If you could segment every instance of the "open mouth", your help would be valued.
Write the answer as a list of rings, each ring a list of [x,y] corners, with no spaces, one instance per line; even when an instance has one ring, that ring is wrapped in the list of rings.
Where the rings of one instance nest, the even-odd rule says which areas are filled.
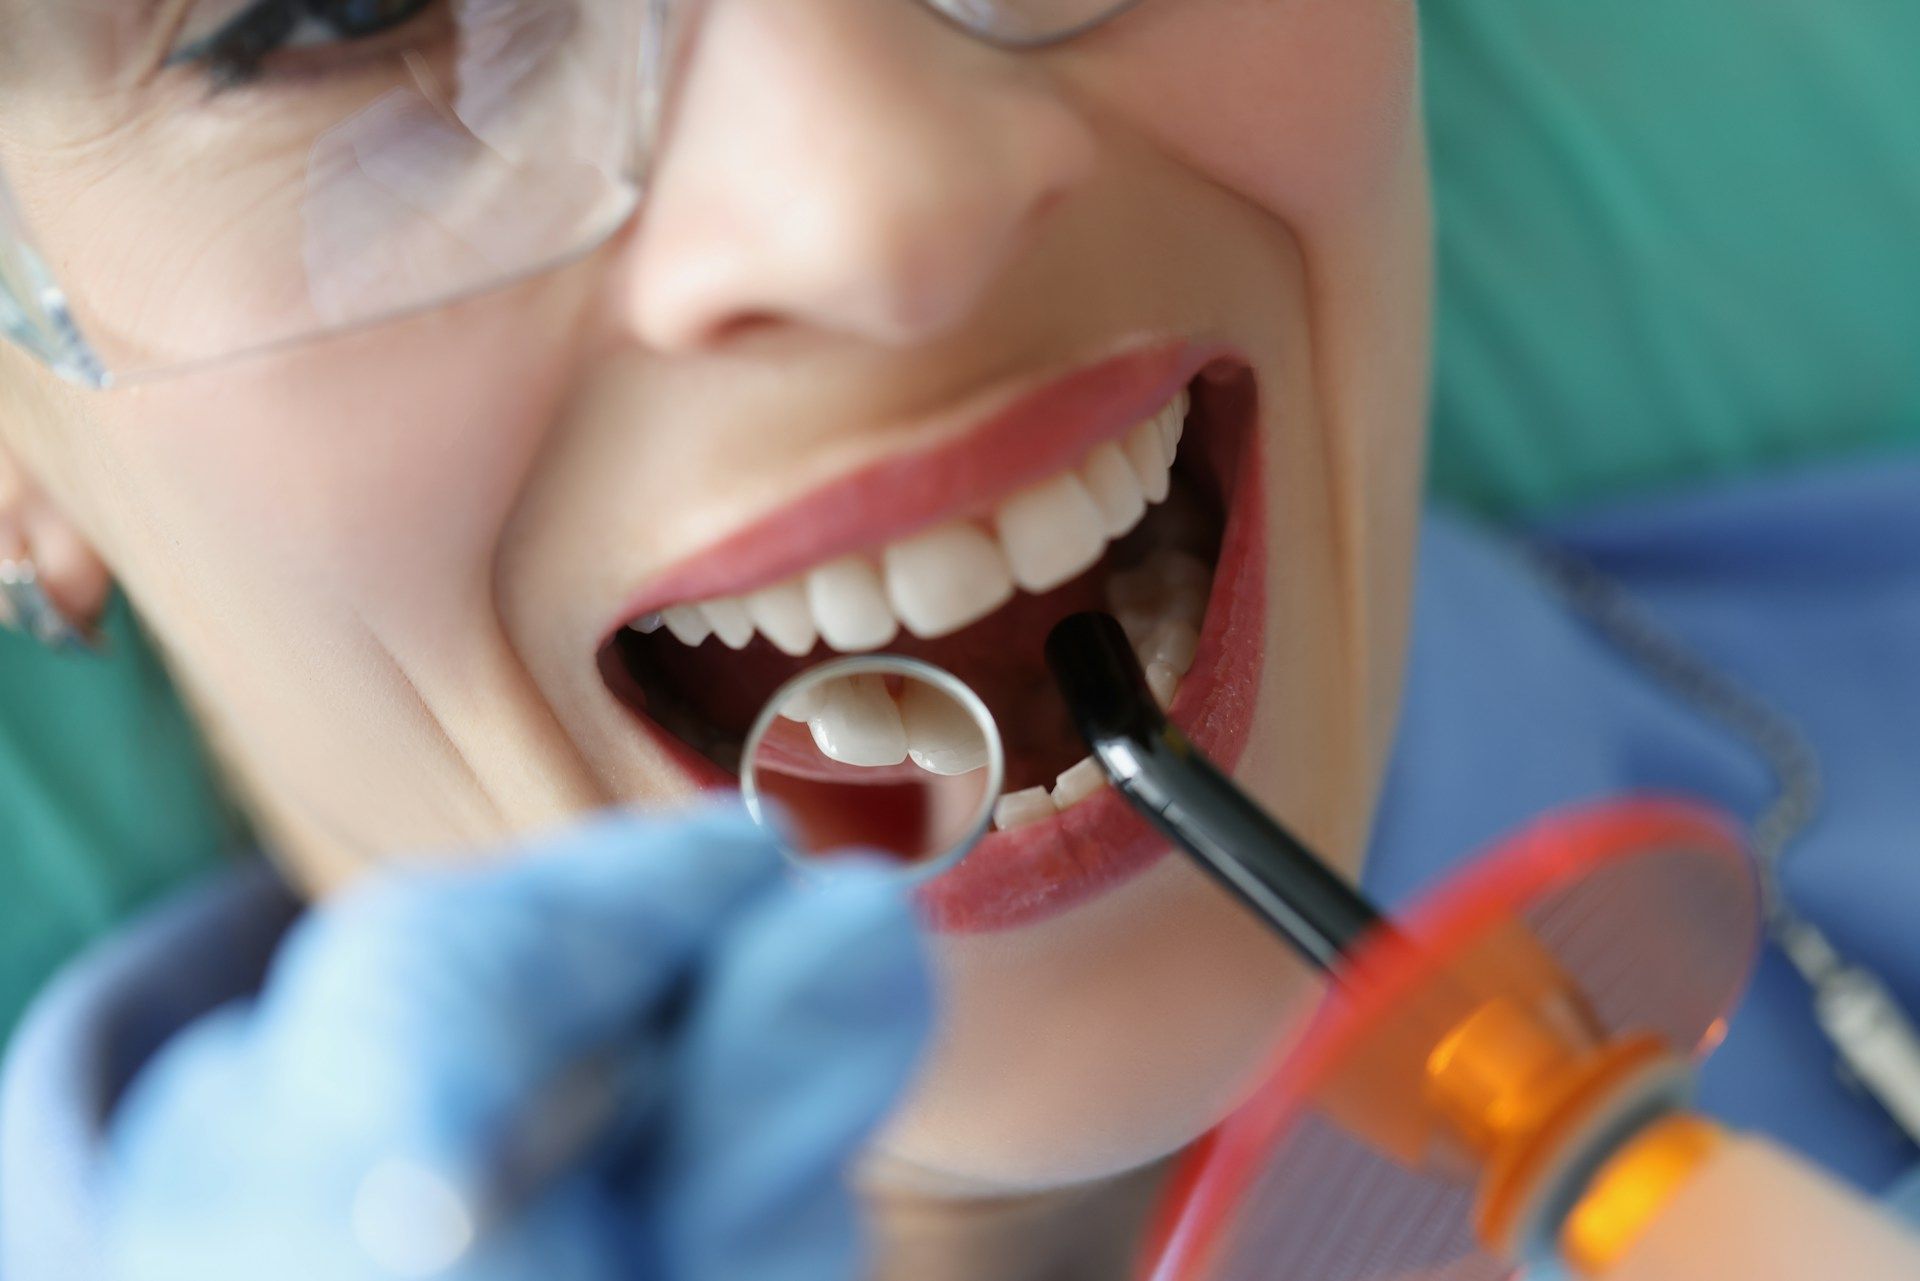
[[[923,904],[937,929],[999,929],[1053,914],[1118,881],[1164,852],[1164,843],[1125,809],[1078,738],[1044,665],[1043,642],[1055,622],[1082,609],[1110,610],[1127,630],[1156,697],[1207,752],[1229,767],[1243,740],[1257,670],[1262,588],[1252,371],[1232,356],[1178,347],[1130,354],[1070,376],[969,436],[828,487],[654,585],[600,650],[600,669],[610,690],[700,784],[725,787],[737,781],[743,737],[776,688],[797,673],[839,654],[885,651],[927,660],[966,681],[993,712],[1005,743],[1007,775],[991,834],[959,865],[922,887]],[[922,764],[953,759],[952,727],[850,677],[846,691],[829,687],[806,717],[816,744],[835,759],[864,766],[905,747]]]

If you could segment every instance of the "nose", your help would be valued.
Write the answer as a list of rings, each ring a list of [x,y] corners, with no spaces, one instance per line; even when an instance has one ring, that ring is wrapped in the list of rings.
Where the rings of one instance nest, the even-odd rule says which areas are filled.
[[[711,348],[744,331],[774,326],[811,327],[897,347],[927,341],[958,326],[1063,197],[1092,171],[1096,146],[1089,126],[1029,60],[979,44],[904,0],[715,0],[698,32],[644,210],[615,285],[623,321],[646,346],[673,354]]]

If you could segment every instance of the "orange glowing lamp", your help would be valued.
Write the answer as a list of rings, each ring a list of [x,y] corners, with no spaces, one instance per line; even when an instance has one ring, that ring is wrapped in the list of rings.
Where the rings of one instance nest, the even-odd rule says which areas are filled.
[[[1350,954],[1320,1009],[1292,1036],[1252,1097],[1194,1156],[1169,1203],[1142,1277],[1160,1281],[1496,1281],[1530,1265],[1554,1265],[1582,1281],[1827,1281],[1920,1279],[1920,1243],[1847,1191],[1766,1142],[1728,1133],[1686,1110],[1695,1062],[1717,1044],[1758,951],[1759,901],[1751,868],[1731,825],[1696,806],[1638,799],[1566,814],[1527,830]]]

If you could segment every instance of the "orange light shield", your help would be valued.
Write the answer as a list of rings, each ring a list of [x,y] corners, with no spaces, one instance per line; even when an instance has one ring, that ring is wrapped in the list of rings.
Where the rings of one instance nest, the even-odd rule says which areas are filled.
[[[1556,1165],[1623,1098],[1671,1065],[1710,1051],[1751,972],[1759,941],[1759,898],[1750,863],[1730,822],[1695,805],[1636,798],[1557,814],[1498,846],[1395,921],[1398,935],[1369,941],[1240,1109],[1197,1149],[1171,1192],[1141,1276],[1159,1281],[1494,1281],[1516,1270],[1508,1249]]]

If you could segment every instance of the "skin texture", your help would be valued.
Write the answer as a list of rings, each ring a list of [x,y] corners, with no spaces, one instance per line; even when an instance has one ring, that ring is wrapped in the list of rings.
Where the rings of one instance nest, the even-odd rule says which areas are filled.
[[[1269,538],[1267,647],[1255,729],[1238,776],[1307,838],[1356,869],[1395,708],[1419,477],[1427,360],[1428,234],[1413,11],[1407,0],[1153,0],[1079,40],[1038,54],[993,49],[896,0],[717,0],[704,16],[643,214],[592,256],[426,317],[106,395],[69,389],[12,349],[0,354],[0,437],[21,479],[0,492],[0,534],[51,560],[63,604],[94,611],[106,565],[150,625],[280,860],[318,895],[396,857],[446,856],[607,803],[668,804],[687,788],[606,692],[592,655],[623,601],[651,575],[834,475],[962,428],[1017,390],[1143,336],[1225,340],[1248,354],[1258,374]],[[1291,960],[1186,864],[1169,859],[1115,892],[1030,928],[941,942],[947,1013],[924,1083],[880,1145],[875,1186],[944,1195],[1042,1189],[1132,1170],[1189,1142],[1228,1108],[1308,985]],[[56,260],[127,260],[129,178],[107,162],[142,131],[62,123],[43,95],[14,91],[4,161],[70,193]],[[128,58],[158,45],[135,30],[115,33]]]

